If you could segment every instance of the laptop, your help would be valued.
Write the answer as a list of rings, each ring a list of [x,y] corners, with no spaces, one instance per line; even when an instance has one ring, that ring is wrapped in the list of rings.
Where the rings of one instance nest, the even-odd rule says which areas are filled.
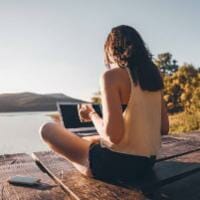
[[[78,108],[78,103],[58,102],[57,104],[57,108],[61,116],[62,122],[65,128],[69,129],[71,131],[76,134],[80,136],[85,136],[96,135],[98,134],[96,129],[93,123],[91,122],[81,122],[79,118],[78,111],[77,106]],[[101,104],[92,104],[96,112],[102,117],[102,109]]]

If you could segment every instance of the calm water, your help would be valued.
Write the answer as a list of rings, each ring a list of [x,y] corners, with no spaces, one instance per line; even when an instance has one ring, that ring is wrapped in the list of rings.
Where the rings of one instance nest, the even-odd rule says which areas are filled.
[[[2,154],[6,154],[22,152],[30,153],[34,151],[45,150],[49,149],[47,147],[41,140],[38,133],[39,127],[44,123],[53,120],[47,115],[53,113],[51,112],[18,112],[16,113],[0,113],[0,155]]]

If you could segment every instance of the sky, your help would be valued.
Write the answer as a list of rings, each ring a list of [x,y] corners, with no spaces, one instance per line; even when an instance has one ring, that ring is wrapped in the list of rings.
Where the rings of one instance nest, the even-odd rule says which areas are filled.
[[[200,0],[173,0],[169,1],[159,0],[83,0],[0,0],[0,93],[23,92],[27,91],[45,94],[46,93],[63,93],[69,96],[89,100],[94,93],[99,90],[99,78],[105,69],[103,58],[103,46],[106,38],[112,27],[124,24],[129,25],[138,30],[153,55],[166,52],[170,52],[180,65],[185,62],[193,64],[198,67],[200,66],[200,58],[199,54],[200,50],[200,11]]]

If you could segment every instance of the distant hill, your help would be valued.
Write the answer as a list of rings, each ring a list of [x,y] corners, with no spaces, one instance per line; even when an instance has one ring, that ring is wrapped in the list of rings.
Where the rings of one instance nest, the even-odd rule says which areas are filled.
[[[85,102],[85,101],[67,96],[61,93],[47,94],[39,94],[27,92],[23,92],[25,93],[12,93],[0,94],[0,112],[7,112],[26,111],[52,111],[57,110],[56,106],[56,102],[65,102],[78,103]]]

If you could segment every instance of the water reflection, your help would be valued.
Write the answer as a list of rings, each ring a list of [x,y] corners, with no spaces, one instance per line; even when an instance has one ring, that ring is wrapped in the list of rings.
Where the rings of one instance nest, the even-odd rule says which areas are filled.
[[[23,152],[27,153],[31,153],[34,151],[47,150],[48,148],[47,147],[41,140],[38,133],[39,127],[44,123],[52,120],[53,119],[49,116],[53,114],[52,112],[19,112],[17,113],[0,113],[0,154],[6,154]]]

